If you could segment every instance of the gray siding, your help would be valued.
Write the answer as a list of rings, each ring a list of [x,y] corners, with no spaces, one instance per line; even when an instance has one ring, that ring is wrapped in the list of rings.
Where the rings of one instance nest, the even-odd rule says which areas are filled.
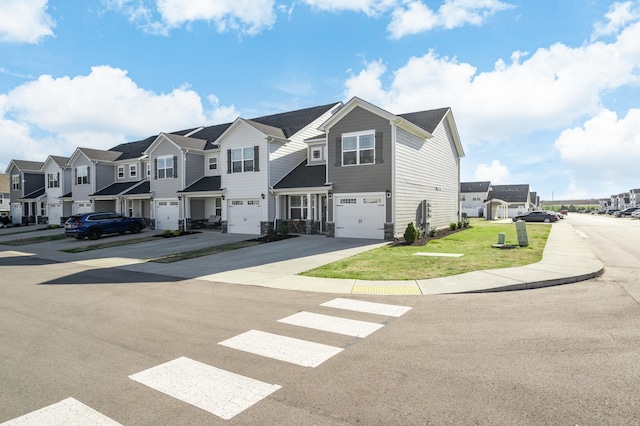
[[[26,172],[24,175],[24,195],[27,195],[33,192],[45,187],[44,178],[44,174],[40,173],[30,173]]]
[[[11,202],[17,202],[18,199],[22,197],[22,191],[23,185],[22,181],[23,177],[22,174],[15,165],[8,171],[9,177],[9,184],[10,198]],[[20,185],[18,189],[14,190],[13,187],[13,181],[12,179],[14,175],[19,175],[20,179]]]
[[[95,170],[95,177],[96,181],[95,184],[95,188],[96,192],[101,190],[115,182],[115,173],[114,166],[105,164],[94,164]]]
[[[79,155],[76,160],[72,165],[72,180],[73,184],[72,186],[73,198],[74,202],[80,201],[84,201],[89,200],[89,194],[93,193],[92,189],[93,185],[91,179],[89,184],[77,185],[76,180],[75,169],[79,166],[89,166],[90,170],[89,171],[90,180],[93,176],[93,171],[91,170],[93,166],[88,159],[83,155]]]
[[[199,154],[186,153],[186,187],[187,187],[204,176],[204,156]]]
[[[151,188],[155,198],[175,198],[177,195],[177,191],[181,190],[182,180],[182,155],[181,151],[168,141],[164,140],[153,151],[150,156],[151,170],[150,182]],[[166,156],[164,155],[176,156],[177,158],[177,178],[161,179],[155,179],[155,160],[160,156]]]
[[[391,189],[392,179],[392,163],[391,126],[389,121],[358,107],[344,117],[329,130],[327,145],[327,166],[328,182],[333,182],[333,193],[342,193],[384,192]],[[376,163],[371,165],[348,166],[342,167],[341,162],[341,134],[375,129],[376,135],[380,134],[381,142],[375,141],[382,144],[381,149],[376,146]],[[387,221],[390,221],[391,202],[387,202]],[[329,220],[333,221],[333,214],[330,210]]]
[[[205,199],[195,199],[190,201],[191,216],[190,214],[191,219],[197,219],[195,220],[204,219],[208,219],[205,215]]]

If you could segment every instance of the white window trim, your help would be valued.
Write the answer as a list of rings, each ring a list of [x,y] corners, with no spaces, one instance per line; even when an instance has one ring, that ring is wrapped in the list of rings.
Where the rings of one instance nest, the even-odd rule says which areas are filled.
[[[213,171],[217,171],[218,169],[218,156],[208,157],[208,170]],[[213,169],[212,167],[213,165]]]
[[[117,167],[117,171],[116,173],[117,179],[124,179],[125,177],[125,166],[123,165],[118,165]]]
[[[172,167],[166,167],[166,160],[171,159],[171,160],[173,164],[173,156],[169,155],[165,155],[167,156],[161,156],[157,157],[157,179],[173,179],[175,170],[175,164],[172,165]],[[171,176],[167,178],[167,170],[171,170]],[[160,164],[161,161],[164,161],[165,165],[165,167],[161,167]],[[161,170],[164,171],[164,176],[161,177],[160,174]]]
[[[132,178],[137,177],[138,175],[138,169],[137,164],[130,164],[129,167],[129,177]]]
[[[12,190],[19,190],[20,188],[20,175],[13,175],[11,176],[12,182]]]
[[[57,173],[47,173],[47,187],[50,188],[59,188],[60,186],[58,175]]]
[[[364,131],[346,133],[342,134],[341,147],[341,163],[343,167],[358,166],[363,166],[372,165],[376,164],[375,142],[375,130],[368,130]],[[373,148],[365,148],[364,150],[373,150],[373,161],[369,163],[360,163],[360,155],[361,151],[360,144],[360,138],[363,136],[369,136],[369,135],[373,137]],[[356,164],[344,164],[344,156],[345,152],[344,145],[344,139],[351,137],[356,137],[356,150],[349,150],[346,152],[356,152]]]
[[[237,148],[231,149],[231,173],[238,173],[251,172],[255,171],[255,162],[254,147],[247,147],[243,148]],[[241,170],[237,171],[234,170],[234,163],[238,162],[242,163],[241,164]],[[246,170],[245,166],[245,162],[249,161],[250,160],[252,165],[251,170]],[[233,157],[234,153],[238,151],[242,154],[240,159],[235,159],[235,161]],[[245,158],[244,154],[246,150],[251,152],[251,158]]]
[[[315,147],[310,147],[310,161],[314,162],[323,161],[324,161],[325,157],[324,151],[325,151],[323,146],[313,146]],[[319,158],[315,158],[314,155],[317,152],[319,152]]]
[[[85,165],[76,167],[76,185],[88,185],[89,181],[88,166]],[[81,173],[82,170],[82,175]]]

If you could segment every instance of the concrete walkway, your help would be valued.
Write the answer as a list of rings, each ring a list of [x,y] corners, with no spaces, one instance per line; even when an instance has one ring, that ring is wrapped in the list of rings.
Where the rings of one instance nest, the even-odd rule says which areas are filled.
[[[213,233],[204,233],[172,239],[170,245],[161,240],[76,254],[60,252],[61,246],[90,244],[86,240],[80,243],[72,239],[4,249],[30,253],[42,258],[63,262],[77,263],[97,268],[117,268],[187,279],[194,279],[243,285],[251,285],[283,289],[332,293],[361,294],[429,295],[436,294],[521,290],[576,282],[599,276],[605,268],[587,247],[567,219],[553,225],[541,261],[528,266],[472,272],[438,279],[403,281],[367,281],[348,279],[330,279],[300,276],[295,274],[387,244],[378,240],[332,239],[316,236],[305,236],[168,264],[150,263],[148,259],[158,255],[248,239],[253,236]],[[117,238],[138,238],[152,233],[146,232],[133,236],[120,236]],[[4,235],[0,234],[0,242],[17,236]],[[42,232],[35,232],[25,236],[36,236]]]

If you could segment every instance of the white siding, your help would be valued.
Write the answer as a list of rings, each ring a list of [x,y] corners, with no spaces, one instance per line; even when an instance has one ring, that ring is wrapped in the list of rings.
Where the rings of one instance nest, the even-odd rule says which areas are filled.
[[[63,195],[63,186],[64,174],[60,167],[54,161],[50,160],[51,161],[47,161],[43,168],[44,177],[45,181],[45,187],[46,197],[44,201],[47,201],[47,203],[55,203],[60,201],[57,199]],[[49,188],[48,174],[59,175],[59,187]]]
[[[458,222],[459,200],[459,159],[446,118],[435,130],[431,139],[424,141],[402,129],[397,129],[397,136],[395,163],[396,182],[395,187],[395,235],[402,235],[410,221],[416,223],[421,200],[426,200],[430,205],[431,216],[429,220],[430,226],[440,229],[448,227],[451,222]]]
[[[155,198],[173,198],[177,196],[177,191],[182,190],[183,175],[184,171],[183,166],[182,152],[172,143],[165,139],[156,146],[154,150],[150,154],[150,162],[151,166],[150,185],[151,190]],[[174,176],[176,166],[177,168],[178,178],[155,179],[155,160],[160,156],[173,156],[177,157],[177,164],[174,164]]]

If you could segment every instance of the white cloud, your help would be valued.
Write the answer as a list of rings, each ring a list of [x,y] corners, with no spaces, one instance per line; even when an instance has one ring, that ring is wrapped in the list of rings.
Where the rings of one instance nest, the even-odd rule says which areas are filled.
[[[44,37],[49,36],[53,36],[54,20],[46,12],[48,0],[2,0],[0,3],[0,42],[37,43]]]
[[[469,24],[478,26],[483,24],[487,18],[501,11],[514,7],[499,0],[446,0],[436,12],[426,5],[422,0],[409,1],[404,7],[397,8],[393,11],[392,20],[387,29],[392,39],[398,39],[404,36],[423,32],[438,28],[451,29]]]
[[[565,130],[560,135],[555,142],[555,148],[566,166],[572,170],[573,180],[581,182],[583,186],[589,183],[614,188],[612,192],[618,192],[634,187],[638,187],[640,181],[636,173],[640,156],[640,109],[630,109],[625,117],[619,119],[615,112],[605,109],[581,126]]]
[[[304,3],[317,10],[333,12],[353,11],[356,12],[364,13],[369,16],[374,16],[380,13],[388,10],[397,4],[397,0],[303,0]]]
[[[490,181],[494,184],[506,184],[510,183],[510,175],[509,170],[507,166],[502,164],[499,160],[494,160],[489,164],[481,164],[477,166],[475,173],[474,179],[477,181]]]
[[[594,32],[592,36],[592,41],[602,36],[608,36],[616,33],[627,24],[636,20],[640,17],[640,11],[638,11],[638,6],[632,1],[628,1],[624,2],[617,2],[611,5],[608,13],[604,15],[608,22],[606,23],[596,23],[594,27]]]
[[[218,99],[212,95],[207,98],[206,107],[198,94],[186,87],[175,89],[169,93],[158,94],[141,88],[127,76],[127,71],[107,66],[93,67],[89,75],[56,78],[46,75],[17,87],[5,95],[0,95],[0,140],[11,141],[9,150],[3,147],[3,158],[41,159],[50,154],[68,155],[78,146],[107,149],[120,143],[144,138],[162,131],[173,131],[200,126],[233,121],[239,114],[233,106],[221,106]]]
[[[510,65],[498,59],[493,70],[480,72],[471,64],[458,62],[456,58],[441,57],[432,52],[420,57],[413,57],[403,66],[393,72],[387,87],[383,83],[389,75],[381,61],[369,63],[358,73],[351,73],[345,83],[345,97],[358,96],[371,101],[390,111],[403,112],[448,106],[452,107],[465,143],[479,142],[483,140],[497,141],[510,140],[516,136],[542,130],[558,130],[573,124],[578,119],[595,114],[602,108],[602,95],[611,90],[640,82],[640,23],[634,23],[622,31],[613,43],[595,42],[574,48],[558,43],[546,48],[539,49],[526,59],[522,52],[514,52]]]
[[[220,33],[232,31],[242,34],[254,35],[272,27],[276,21],[276,13],[275,0],[191,0],[187,1],[179,0],[103,0],[107,6],[128,15],[130,22],[134,23],[147,32],[166,35],[170,30],[199,21],[212,22]]]

